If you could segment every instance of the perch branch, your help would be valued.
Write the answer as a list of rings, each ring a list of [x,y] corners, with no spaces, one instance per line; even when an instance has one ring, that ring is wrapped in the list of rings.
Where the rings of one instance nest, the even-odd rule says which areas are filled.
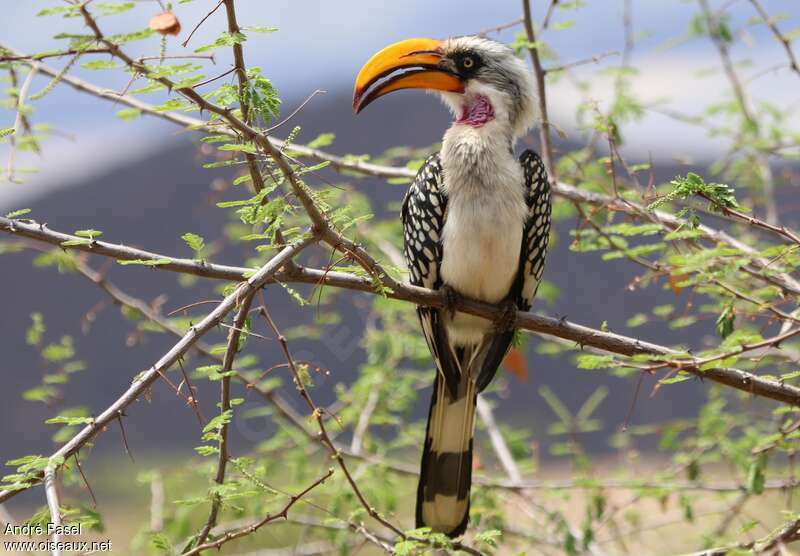
[[[591,328],[560,319],[519,311],[516,316],[515,327],[572,341],[581,346],[587,346],[624,356],[649,355],[679,359],[682,354],[668,347],[613,333]],[[754,395],[764,397],[792,405],[800,405],[800,388],[734,368],[715,368],[700,370],[700,358],[684,359],[670,364],[703,379],[708,379]],[[265,284],[271,281],[307,283],[375,293],[374,284],[371,280],[343,272],[298,267],[294,270],[273,273],[263,279]],[[207,263],[170,258],[157,254],[139,251],[137,257],[143,253],[148,253],[150,260],[164,260],[163,267],[170,270],[187,269],[193,274],[225,279],[240,280],[243,273],[251,270],[238,267],[221,267]],[[0,218],[0,230],[58,245],[67,240],[82,239],[75,236],[54,232],[38,224]],[[395,281],[395,286],[385,293],[388,297],[431,307],[444,308],[445,301],[440,292]],[[501,310],[491,304],[466,298],[457,300],[456,310],[492,320],[498,318]],[[131,258],[130,248],[97,241],[74,246],[80,250],[114,257],[117,253]]]

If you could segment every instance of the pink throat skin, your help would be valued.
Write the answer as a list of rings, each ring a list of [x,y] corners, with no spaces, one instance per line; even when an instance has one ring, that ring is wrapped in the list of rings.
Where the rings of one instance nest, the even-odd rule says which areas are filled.
[[[462,107],[462,111],[455,123],[467,125],[478,128],[493,120],[495,116],[493,108],[488,98],[482,95],[477,95],[472,99],[471,103],[467,104]]]

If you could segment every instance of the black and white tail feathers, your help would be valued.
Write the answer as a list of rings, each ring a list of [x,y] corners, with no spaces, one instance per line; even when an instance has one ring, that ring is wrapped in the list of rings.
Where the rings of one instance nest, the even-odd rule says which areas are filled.
[[[454,396],[445,383],[441,373],[437,373],[430,406],[417,495],[416,517],[417,527],[430,527],[433,531],[445,533],[452,537],[459,536],[465,531],[469,517],[471,478],[472,472],[472,444],[477,391],[473,380],[464,373]]]
[[[417,527],[424,527],[456,537],[464,533],[469,519],[474,419],[477,395],[488,386],[509,348],[514,331],[489,334],[479,346],[452,346],[449,341],[443,312],[429,307],[419,307],[418,312],[422,328],[437,370],[430,408],[418,489],[416,517]],[[404,232],[404,250],[412,284],[433,289],[441,288],[442,238],[448,200],[443,184],[442,168],[439,154],[429,156],[420,169],[405,198],[402,213]],[[529,150],[520,155],[520,163],[524,172],[528,217],[524,227],[517,278],[509,295],[521,310],[529,309],[541,278],[550,230],[550,189],[543,163],[537,154]]]

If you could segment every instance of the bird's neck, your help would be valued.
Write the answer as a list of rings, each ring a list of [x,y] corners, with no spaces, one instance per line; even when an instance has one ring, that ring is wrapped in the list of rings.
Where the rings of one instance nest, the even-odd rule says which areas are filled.
[[[459,190],[469,190],[478,191],[492,186],[504,168],[516,164],[512,153],[513,139],[513,132],[504,114],[496,109],[485,97],[476,97],[475,100],[465,105],[457,118],[446,132],[442,143],[441,160],[445,175],[446,186],[451,194]]]

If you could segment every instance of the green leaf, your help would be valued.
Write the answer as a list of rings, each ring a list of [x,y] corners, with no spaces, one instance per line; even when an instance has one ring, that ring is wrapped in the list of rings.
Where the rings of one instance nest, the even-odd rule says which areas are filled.
[[[716,322],[716,329],[717,333],[723,340],[729,337],[734,332],[736,314],[733,305],[733,301],[730,301],[723,309]]]
[[[322,133],[313,140],[307,144],[307,147],[317,149],[324,148],[331,145],[335,138],[335,133]]]
[[[667,385],[682,382],[693,378],[693,375],[684,371],[680,371],[678,374],[672,377],[659,380],[659,383]]]
[[[37,345],[41,342],[43,334],[46,330],[43,320],[43,315],[39,312],[35,312],[31,314],[32,325],[28,329],[26,333],[26,343],[29,345]]]
[[[502,535],[501,531],[497,530],[488,530],[479,533],[475,535],[474,539],[475,543],[480,544],[484,544],[491,547],[497,547],[497,541]]]
[[[665,203],[677,200],[683,200],[691,196],[698,195],[708,199],[712,211],[720,212],[724,209],[738,209],[739,205],[735,197],[733,188],[725,184],[715,183],[706,183],[702,177],[690,171],[685,177],[677,177],[669,183],[673,186],[671,191],[648,206],[648,210],[654,210]]]
[[[244,152],[250,154],[257,154],[258,151],[255,145],[251,143],[245,144],[227,144],[219,146],[218,149],[221,151],[227,151]]]
[[[236,44],[241,44],[247,40],[247,37],[241,32],[237,32],[232,34],[228,32],[223,32],[214,42],[207,44],[195,49],[195,52],[200,53],[213,50],[219,47],[230,47]]]
[[[126,108],[117,112],[116,115],[119,118],[124,121],[127,121],[135,119],[142,115],[142,111],[135,108]]]
[[[193,251],[197,252],[201,251],[204,247],[204,238],[196,234],[192,233],[184,233],[181,237]]]
[[[673,320],[669,324],[670,329],[676,329],[686,327],[696,323],[698,319],[692,315],[686,315],[677,318]]]
[[[248,26],[243,28],[244,30],[258,33],[273,33],[278,31],[278,27],[255,26]]]
[[[91,240],[102,235],[103,233],[102,231],[91,229],[87,229],[85,230],[79,230],[75,231],[74,235],[83,238],[87,238]]]
[[[87,239],[77,239],[75,240],[68,240],[61,242],[60,246],[65,247],[78,246],[83,245],[87,245],[91,243],[91,241]]]
[[[86,425],[93,424],[95,421],[93,417],[79,417],[61,416],[57,416],[52,418],[45,421],[46,424],[62,424],[70,426],[82,425]]]
[[[5,215],[7,219],[14,219],[27,214],[31,213],[31,209],[27,208],[23,209],[21,209],[10,212]]]
[[[640,326],[648,322],[648,316],[643,313],[637,313],[626,321],[626,326],[632,328]]]
[[[120,67],[118,63],[112,60],[93,60],[93,61],[82,63],[81,67],[92,70],[110,69],[114,69]]]
[[[101,14],[107,16],[119,14],[126,12],[135,7],[136,3],[128,1],[130,2],[111,3],[107,2],[92,4],[92,8],[96,10]]]
[[[53,15],[74,13],[79,11],[79,6],[75,5],[69,5],[65,6],[56,6],[48,8],[41,10],[35,14],[38,17],[48,16]]]
[[[108,40],[119,45],[143,40],[152,36],[155,32],[148,28],[140,31],[115,35],[108,37]]]
[[[750,493],[758,495],[762,494],[764,490],[765,480],[764,468],[766,463],[766,457],[764,451],[751,461],[748,469],[747,480],[747,488]]]
[[[615,360],[613,356],[605,355],[582,354],[577,356],[576,366],[581,369],[588,369],[590,370],[604,368],[609,368],[615,366]]]

